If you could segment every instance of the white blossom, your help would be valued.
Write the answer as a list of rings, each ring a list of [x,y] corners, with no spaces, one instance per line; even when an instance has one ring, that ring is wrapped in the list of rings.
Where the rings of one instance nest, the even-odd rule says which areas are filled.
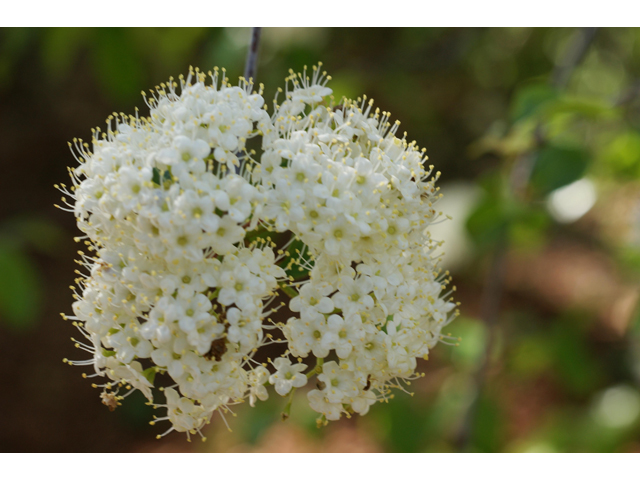
[[[288,394],[292,388],[298,388],[304,386],[307,382],[307,378],[303,371],[308,367],[304,364],[300,363],[292,365],[290,359],[281,357],[273,362],[276,372],[269,377],[269,383],[275,385],[275,389],[278,394],[283,396]]]
[[[250,405],[268,398],[267,384],[272,384],[279,395],[288,395],[316,374],[316,388],[307,392],[310,407],[321,415],[320,423],[356,413],[365,415],[374,402],[389,400],[391,387],[419,377],[415,367],[443,337],[442,329],[457,316],[448,277],[439,270],[437,244],[428,233],[429,225],[438,219],[436,179],[422,149],[397,134],[399,123],[391,124],[388,113],[380,113],[366,97],[334,103],[327,74],[315,67],[287,77],[283,103],[275,103],[272,115],[267,114],[263,96],[244,80],[232,87],[222,70],[214,69],[209,83],[198,69],[158,87],[148,98],[149,117],[111,115],[106,133],[96,128],[91,144],[73,140],[79,165],[71,171],[72,187],[58,186],[73,202],[68,204],[89,248],[79,261],[87,269],[74,288],[73,320],[86,339],[75,344],[93,356],[88,360],[68,363],[93,366],[96,377],[106,377],[101,397],[112,409],[120,403],[122,388],[139,389],[152,402],[156,376],[166,375],[175,386],[164,390],[166,415],[172,429],[190,434],[200,431],[214,413],[249,398]],[[263,346],[281,344],[283,354],[270,364],[259,364],[253,357]],[[259,152],[247,151],[247,140],[260,135]],[[313,355],[317,364],[310,368],[301,361]]]

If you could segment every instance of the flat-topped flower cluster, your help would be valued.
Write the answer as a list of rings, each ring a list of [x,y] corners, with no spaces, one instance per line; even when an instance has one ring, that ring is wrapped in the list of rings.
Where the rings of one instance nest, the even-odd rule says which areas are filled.
[[[88,249],[79,262],[89,270],[76,281],[72,319],[86,339],[75,345],[91,353],[92,359],[68,363],[94,365],[94,377],[104,377],[102,401],[113,409],[129,391],[140,390],[152,404],[166,408],[171,430],[198,433],[216,410],[223,413],[236,403],[267,399],[269,383],[279,395],[290,396],[317,374],[316,387],[306,392],[310,407],[320,414],[319,423],[355,413],[365,414],[373,403],[390,399],[392,390],[417,377],[416,361],[443,339],[441,330],[456,316],[447,277],[438,267],[437,242],[431,239],[427,228],[441,216],[434,205],[439,197],[432,168],[425,169],[425,151],[396,134],[398,126],[365,99],[333,101],[326,74],[314,66],[312,73],[291,74],[286,80],[285,97],[269,115],[261,92],[244,79],[232,87],[222,69],[205,74],[197,70],[157,87],[148,100],[150,116],[110,116],[106,133],[94,129],[92,145],[74,140],[79,166],[70,170],[73,186],[59,188],[67,195]],[[257,360],[267,345],[281,345],[280,358]],[[246,146],[252,137],[262,137],[258,153]],[[155,385],[163,384],[164,400],[153,394]]]

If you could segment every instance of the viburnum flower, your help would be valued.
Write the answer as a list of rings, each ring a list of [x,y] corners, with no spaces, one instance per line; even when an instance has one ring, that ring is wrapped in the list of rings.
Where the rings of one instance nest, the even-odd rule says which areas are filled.
[[[418,377],[416,359],[424,357],[444,337],[440,332],[458,314],[447,287],[450,278],[438,268],[437,242],[431,239],[427,227],[439,218],[436,205],[439,195],[432,167],[426,168],[424,150],[396,134],[400,123],[389,124],[390,114],[376,110],[366,98],[334,102],[326,73],[314,66],[310,78],[306,69],[287,78],[282,103],[275,102],[270,115],[260,90],[243,78],[233,87],[222,69],[205,74],[197,69],[157,87],[148,100],[149,115],[111,115],[106,133],[95,128],[91,144],[73,140],[79,166],[70,170],[73,185],[58,187],[73,201],[65,203],[75,216],[88,253],[82,252],[79,262],[89,271],[75,283],[72,321],[86,339],[75,344],[92,355],[92,359],[68,363],[94,366],[92,377],[103,377],[101,399],[112,409],[131,392],[139,389],[152,404],[167,410],[167,415],[151,422],[170,421],[170,430],[199,434],[215,412],[225,413],[237,402],[267,400],[269,383],[278,394],[289,397],[317,374],[316,387],[306,394],[311,408],[319,413],[319,424],[355,413],[366,414],[373,403],[391,398],[391,390]],[[282,355],[271,363],[257,360],[265,345],[282,344]],[[259,152],[246,148],[251,137],[261,137]],[[152,393],[164,384],[164,402]],[[313,355],[315,367],[301,361]]]
[[[281,357],[274,360],[275,373],[269,377],[269,383],[274,384],[276,392],[281,395],[286,395],[290,392],[292,388],[298,388],[304,386],[307,382],[307,378],[303,371],[307,369],[307,365],[301,363],[292,365],[290,359]]]

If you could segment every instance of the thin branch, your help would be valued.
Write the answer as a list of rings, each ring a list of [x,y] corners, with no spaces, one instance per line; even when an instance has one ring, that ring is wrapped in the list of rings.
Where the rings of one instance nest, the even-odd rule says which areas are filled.
[[[245,66],[244,74],[244,78],[248,81],[253,78],[255,82],[257,68],[257,62],[259,45],[262,27],[253,27],[251,33],[251,38]]]
[[[244,77],[247,82],[255,82],[257,67],[259,45],[262,27],[252,27],[251,33],[251,37],[246,60],[244,73]],[[240,164],[235,167],[235,173],[239,175],[242,170],[243,164],[243,160],[240,160]]]
[[[489,333],[482,363],[474,375],[474,382],[476,389],[474,398],[466,413],[461,427],[453,441],[459,450],[467,450],[471,442],[471,436],[474,422],[477,412],[479,401],[486,379],[489,367],[491,353],[496,340],[495,330],[498,320],[503,293],[506,263],[506,256],[505,251],[507,244],[507,234],[502,234],[499,238],[487,273],[481,308],[481,316],[484,321]]]
[[[565,89],[576,67],[581,63],[594,39],[598,28],[589,27],[580,29],[573,42],[562,61],[557,65],[552,74],[550,80],[551,86],[560,91]],[[510,177],[510,187],[515,196],[519,198],[523,198],[538,156],[538,151],[545,143],[545,134],[543,130],[543,126],[540,121],[535,128],[534,133],[534,144],[533,149],[517,158],[513,165]]]
[[[565,88],[574,70],[583,60],[597,32],[597,28],[593,27],[579,29],[579,33],[563,59],[556,67],[551,78],[551,84],[558,89],[561,90]]]

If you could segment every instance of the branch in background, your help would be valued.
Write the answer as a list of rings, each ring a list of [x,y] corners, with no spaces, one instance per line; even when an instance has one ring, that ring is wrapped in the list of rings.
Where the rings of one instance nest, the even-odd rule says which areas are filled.
[[[491,261],[485,284],[485,289],[483,293],[481,309],[481,315],[489,333],[482,363],[474,375],[473,383],[476,387],[474,398],[466,413],[461,427],[457,433],[454,443],[458,450],[468,450],[471,443],[471,436],[480,398],[486,379],[492,350],[496,339],[495,328],[499,316],[504,284],[506,261],[505,251],[507,244],[507,237],[504,233],[499,239]]]
[[[454,443],[459,450],[470,450],[472,434],[478,407],[485,385],[492,352],[496,338],[496,327],[500,311],[500,306],[503,294],[507,260],[508,240],[506,228],[501,234],[495,246],[482,297],[481,318],[488,330],[488,337],[482,362],[474,376],[475,396],[465,415],[463,422],[454,439]],[[575,69],[584,58],[597,32],[597,28],[582,28],[565,57],[556,67],[552,73],[550,82],[552,86],[559,90],[565,89]],[[544,134],[541,123],[535,129],[535,145],[534,150],[520,156],[513,165],[509,180],[511,192],[516,196],[522,196],[525,191],[538,156],[536,151],[544,142]]]
[[[557,65],[552,74],[550,80],[551,86],[558,90],[564,90],[566,87],[575,69],[582,61],[585,57],[598,29],[590,27],[581,29],[561,62]],[[537,159],[537,150],[545,144],[545,135],[542,124],[538,123],[534,131],[534,145],[533,150],[526,153],[517,158],[512,168],[510,179],[510,187],[512,192],[518,197],[523,198],[530,178]]]
[[[571,76],[576,67],[582,62],[597,32],[597,28],[593,27],[589,27],[580,29],[578,37],[569,50],[562,61],[555,68],[551,78],[551,85],[560,90],[566,87]]]
[[[259,45],[262,27],[253,27],[251,33],[251,38],[245,66],[244,74],[244,78],[248,81],[253,78],[255,82],[257,68],[257,62]]]

